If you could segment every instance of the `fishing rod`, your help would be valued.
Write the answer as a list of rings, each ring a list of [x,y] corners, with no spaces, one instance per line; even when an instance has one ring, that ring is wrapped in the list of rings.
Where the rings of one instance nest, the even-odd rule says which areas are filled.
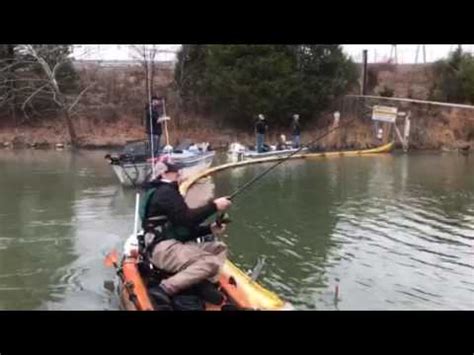
[[[228,198],[228,199],[232,200],[255,183],[261,179],[273,169],[287,161],[293,156],[301,152],[304,147],[302,144],[298,149],[290,154],[284,158],[280,160],[258,175],[236,189]],[[355,117],[343,124],[340,124],[333,128],[329,130],[315,139],[306,145],[311,145],[315,143],[328,135],[334,131],[342,127],[347,125],[352,122],[357,118]]]

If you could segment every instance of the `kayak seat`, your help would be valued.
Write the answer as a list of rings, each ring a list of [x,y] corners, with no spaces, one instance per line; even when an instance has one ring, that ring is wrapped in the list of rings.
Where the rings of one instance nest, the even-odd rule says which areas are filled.
[[[163,306],[171,307],[176,310],[204,310],[204,303],[210,303],[216,305],[220,305],[224,303],[225,299],[224,295],[219,291],[216,285],[207,280],[187,289],[172,297],[171,298],[171,305],[163,305],[162,301],[153,296],[153,292],[149,292],[150,298],[152,298],[155,304],[155,309],[162,309]],[[175,274],[169,273],[159,269],[152,265],[147,266],[142,265],[139,269],[149,291],[159,285],[164,280]]]

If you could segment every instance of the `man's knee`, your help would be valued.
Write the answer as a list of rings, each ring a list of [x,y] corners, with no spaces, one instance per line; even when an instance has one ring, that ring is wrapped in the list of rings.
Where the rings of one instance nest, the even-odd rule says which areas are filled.
[[[224,242],[218,241],[216,242],[215,243],[215,254],[220,254],[224,253],[227,254],[228,249],[227,245]]]
[[[203,262],[206,271],[208,275],[206,276],[209,278],[214,276],[218,274],[220,269],[222,265],[220,258],[216,256],[209,256],[205,258],[204,257]]]

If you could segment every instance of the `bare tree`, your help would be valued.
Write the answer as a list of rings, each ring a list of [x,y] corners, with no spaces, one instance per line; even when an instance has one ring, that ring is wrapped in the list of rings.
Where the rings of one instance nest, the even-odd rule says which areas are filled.
[[[158,50],[158,47],[155,45],[131,45],[132,53],[132,57],[140,62],[144,72],[145,80],[145,96],[149,105],[151,96],[154,91],[154,81],[156,68],[155,66],[155,62]],[[144,120],[141,120],[142,125]]]
[[[145,96],[147,101],[149,101],[152,94],[156,92],[155,89],[156,89],[155,80],[159,72],[160,68],[160,63],[159,56],[163,54],[174,53],[176,52],[172,50],[160,48],[160,45],[131,45],[132,53],[132,57],[139,62],[143,69],[144,74],[145,78]]]
[[[58,74],[61,67],[71,60],[67,57],[55,57],[51,60],[53,49],[42,48],[41,52],[32,45],[19,45],[16,50],[22,55],[13,61],[10,57],[7,63],[0,68],[0,88],[3,86],[9,88],[11,94],[0,97],[0,103],[10,101],[14,99],[22,98],[21,108],[26,117],[28,118],[26,107],[36,98],[52,101],[61,114],[66,124],[70,139],[70,143],[73,147],[77,145],[77,135],[71,117],[71,112],[83,96],[94,84],[88,85],[77,94],[67,94],[63,91],[59,82]],[[36,70],[25,70],[26,65],[31,67],[34,63]],[[17,75],[11,76],[12,67],[16,67]]]

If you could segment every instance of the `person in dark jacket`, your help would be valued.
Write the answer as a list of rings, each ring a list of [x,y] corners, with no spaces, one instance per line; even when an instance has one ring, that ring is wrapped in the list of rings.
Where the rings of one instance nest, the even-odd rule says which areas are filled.
[[[263,114],[259,114],[258,117],[257,121],[255,125],[256,139],[256,148],[258,153],[260,153],[264,151],[264,138],[266,131],[268,127],[265,121],[265,118]]]
[[[151,246],[150,261],[158,268],[174,275],[162,281],[159,286],[153,289],[153,295],[164,303],[169,303],[172,296],[202,281],[206,280],[217,282],[220,269],[224,264],[227,253],[227,246],[222,241],[208,241],[200,243],[195,239],[210,235],[218,236],[222,235],[226,227],[224,223],[219,225],[215,222],[207,225],[201,224],[214,214],[228,209],[231,205],[231,201],[226,197],[218,198],[199,208],[190,209],[179,191],[178,182],[180,178],[179,166],[168,161],[155,164],[156,179],[149,184],[148,191],[151,195],[145,202],[143,225],[146,240],[150,233],[153,237],[152,242],[148,244],[147,249]]]
[[[146,107],[146,131],[148,138],[150,141],[150,152],[152,148],[155,155],[158,155],[160,146],[160,140],[162,133],[162,127],[161,122],[163,122],[164,110],[163,99],[154,95],[151,99],[151,109],[149,104]]]
[[[300,140],[301,130],[299,120],[299,116],[298,114],[294,114],[292,118],[291,126],[291,130],[293,138],[293,148],[299,148],[300,146]]]

